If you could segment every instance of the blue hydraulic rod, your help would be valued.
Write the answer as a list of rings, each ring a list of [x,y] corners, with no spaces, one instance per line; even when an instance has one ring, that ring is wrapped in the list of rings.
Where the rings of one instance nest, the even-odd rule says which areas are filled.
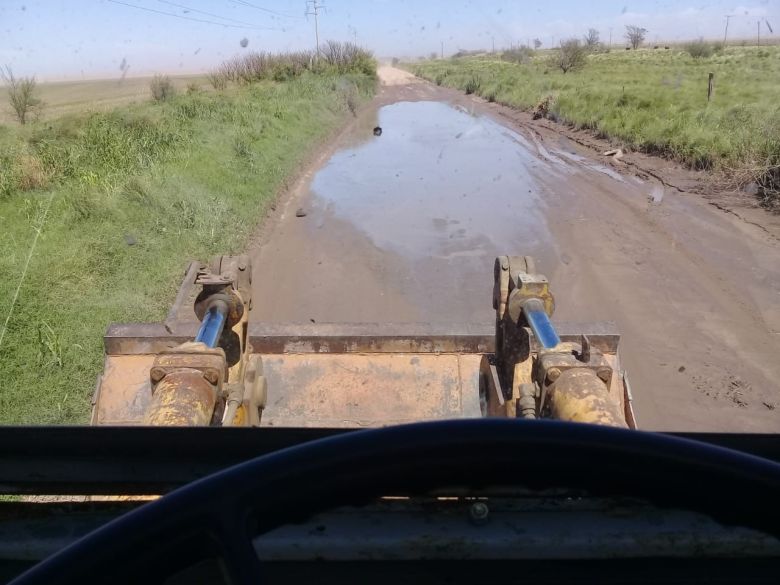
[[[542,301],[538,299],[533,298],[523,302],[522,309],[528,323],[537,339],[544,349],[548,349],[553,348],[560,343],[560,339],[545,310]]]
[[[195,339],[196,342],[201,342],[212,348],[216,347],[222,333],[226,320],[228,308],[227,304],[221,300],[215,300],[209,307],[201,323],[199,330]]]

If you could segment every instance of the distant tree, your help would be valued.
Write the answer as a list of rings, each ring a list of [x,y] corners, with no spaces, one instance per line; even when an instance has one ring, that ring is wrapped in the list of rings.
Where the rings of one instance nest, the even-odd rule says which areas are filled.
[[[570,71],[583,68],[587,61],[587,51],[578,38],[572,38],[561,41],[557,51],[552,55],[552,64],[556,67],[562,70],[564,74]]]
[[[434,51],[432,51],[429,55],[430,60],[436,60],[438,57],[438,53]]]
[[[645,40],[648,30],[644,28],[634,25],[627,25],[626,30],[625,37],[633,49],[639,48]]]
[[[584,38],[585,45],[589,48],[595,48],[599,43],[599,31],[593,28],[589,28],[587,33]]]
[[[537,50],[542,46],[542,42],[539,38],[535,38],[533,41],[533,42],[534,49],[538,49]]]
[[[36,95],[36,91],[37,83],[34,77],[26,77],[16,78],[10,66],[6,65],[5,68],[0,67],[0,78],[7,87],[8,99],[11,106],[19,122],[23,125],[27,122],[29,114],[35,109],[41,106],[42,102]]]

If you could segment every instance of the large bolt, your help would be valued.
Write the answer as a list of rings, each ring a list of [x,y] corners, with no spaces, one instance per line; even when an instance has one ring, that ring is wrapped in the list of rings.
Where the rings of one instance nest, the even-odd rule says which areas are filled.
[[[153,384],[157,384],[165,377],[166,373],[164,369],[160,367],[153,367],[150,371],[150,379]]]
[[[204,370],[203,374],[204,378],[212,385],[217,385],[219,378],[219,372],[212,368]]]
[[[561,374],[561,370],[557,367],[553,367],[548,370],[547,371],[546,377],[548,384],[555,382],[559,378]]]
[[[476,502],[470,507],[469,514],[470,518],[473,523],[477,525],[482,525],[488,522],[489,516],[489,509],[487,505],[483,502]]]

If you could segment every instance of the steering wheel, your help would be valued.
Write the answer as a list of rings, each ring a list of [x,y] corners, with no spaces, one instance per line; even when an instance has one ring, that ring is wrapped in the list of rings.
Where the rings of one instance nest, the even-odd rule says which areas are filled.
[[[113,583],[156,581],[205,558],[219,556],[232,583],[257,583],[263,581],[263,568],[251,544],[254,536],[342,505],[361,505],[384,495],[421,495],[453,488],[476,490],[499,486],[524,486],[532,489],[569,488],[603,496],[620,495],[645,499],[655,505],[686,509],[706,514],[723,523],[748,526],[780,537],[780,465],[754,456],[685,439],[644,432],[543,420],[475,419],[413,424],[348,433],[289,448],[231,467],[183,487],[110,522],[27,571],[12,582],[17,585],[58,584],[74,585],[98,580]]]

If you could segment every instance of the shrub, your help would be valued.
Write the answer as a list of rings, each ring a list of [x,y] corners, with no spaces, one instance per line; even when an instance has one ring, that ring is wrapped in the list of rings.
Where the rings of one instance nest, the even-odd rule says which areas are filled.
[[[172,98],[175,94],[176,90],[169,76],[165,75],[155,75],[150,82],[150,89],[153,100],[159,102]]]
[[[706,42],[701,38],[698,40],[687,43],[684,47],[684,50],[692,57],[695,59],[708,58],[712,56],[714,51],[713,46]]]
[[[478,55],[484,52],[480,50],[464,50],[462,49],[457,51],[457,52],[453,54],[453,58],[460,58],[477,55]]]
[[[35,95],[37,83],[34,77],[28,77],[16,78],[9,65],[4,68],[0,68],[0,78],[7,86],[8,100],[20,124],[24,125],[27,121],[29,114],[41,107],[42,103]]]
[[[228,78],[219,70],[213,70],[207,73],[207,79],[214,89],[218,91],[224,90],[227,86]]]
[[[209,74],[209,80],[216,89],[223,89],[228,81],[247,84],[263,80],[285,81],[297,78],[307,71],[317,72],[334,71],[340,74],[361,73],[374,77],[376,73],[376,62],[371,52],[351,43],[342,43],[334,41],[326,41],[321,48],[319,61],[314,51],[303,51],[276,54],[264,52],[251,52],[245,55],[231,59],[222,63],[217,70]]]
[[[187,94],[190,95],[197,93],[200,91],[200,85],[197,83],[193,81],[188,83],[186,89]]]
[[[525,64],[529,63],[534,54],[534,50],[526,46],[515,47],[504,51],[501,56],[502,60],[504,60],[516,63]]]
[[[321,52],[326,62],[340,73],[362,73],[372,76],[376,75],[376,62],[371,52],[353,43],[347,42],[342,43],[335,41],[326,41],[325,45]]]
[[[564,73],[582,68],[586,64],[587,58],[587,51],[577,38],[571,38],[561,42],[559,47],[551,57],[553,66],[560,69]]]
[[[532,111],[532,116],[534,120],[548,117],[557,100],[555,95],[551,94],[548,94],[539,101]]]

